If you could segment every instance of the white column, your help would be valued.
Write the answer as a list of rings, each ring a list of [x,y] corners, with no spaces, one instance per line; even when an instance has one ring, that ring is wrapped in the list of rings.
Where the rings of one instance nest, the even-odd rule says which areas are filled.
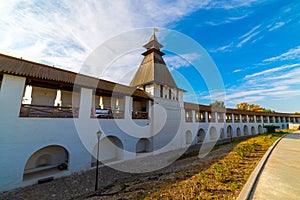
[[[90,118],[91,114],[92,104],[92,89],[82,88],[81,89],[80,99],[79,114],[79,118]]]
[[[0,106],[1,114],[5,114],[3,116],[5,120],[10,118],[11,117],[15,118],[19,116],[25,85],[26,78],[22,77],[7,75],[5,74],[3,77],[0,94]],[[4,123],[3,121],[0,122]]]
[[[213,114],[215,118],[213,119],[215,119],[215,123],[219,122],[218,121],[218,114],[219,113],[215,112]]]
[[[125,119],[131,119],[132,117],[132,111],[133,101],[132,97],[128,96],[125,96],[125,107],[124,111]]]
[[[196,122],[195,117],[195,110],[192,110],[192,122],[195,123]]]
[[[205,111],[205,122],[208,123],[208,113],[209,112]]]

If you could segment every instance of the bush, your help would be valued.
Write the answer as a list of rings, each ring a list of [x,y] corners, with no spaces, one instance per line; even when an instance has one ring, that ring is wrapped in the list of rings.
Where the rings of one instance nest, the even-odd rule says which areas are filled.
[[[274,133],[277,128],[281,128],[279,126],[271,125],[264,125],[263,128],[267,129],[266,133]]]
[[[215,164],[213,168],[213,173],[216,180],[220,182],[224,182],[226,180],[225,176],[226,178],[226,174],[228,171],[227,167],[225,165]]]
[[[261,145],[257,142],[255,141],[251,144],[245,144],[238,146],[235,150],[235,151],[237,154],[241,159],[245,159],[245,158],[250,156],[251,154],[252,153],[261,149]],[[264,141],[268,141],[266,140],[270,138],[264,137]]]
[[[230,185],[230,189],[231,191],[235,191],[235,190],[239,189],[239,184],[237,183],[231,183]]]
[[[246,159],[244,158],[250,156],[251,152],[254,150],[254,146],[253,146],[249,144],[244,144],[246,145],[241,145],[241,146],[236,148],[236,150],[235,150],[237,154],[238,154],[241,159]]]

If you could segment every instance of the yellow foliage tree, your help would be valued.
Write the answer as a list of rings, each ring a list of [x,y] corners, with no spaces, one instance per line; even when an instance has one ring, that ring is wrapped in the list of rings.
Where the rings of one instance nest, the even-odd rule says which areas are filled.
[[[242,102],[238,104],[236,104],[236,108],[240,110],[249,110],[249,104],[246,102]]]
[[[275,111],[268,109],[266,109],[257,104],[250,104],[246,102],[242,102],[238,104],[236,104],[236,108],[240,110],[246,110],[258,112],[275,112]]]

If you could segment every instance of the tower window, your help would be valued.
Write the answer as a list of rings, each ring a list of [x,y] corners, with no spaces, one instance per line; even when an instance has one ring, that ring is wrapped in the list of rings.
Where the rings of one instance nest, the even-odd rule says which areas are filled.
[[[3,76],[4,75],[0,74],[0,90],[1,88],[1,87]]]

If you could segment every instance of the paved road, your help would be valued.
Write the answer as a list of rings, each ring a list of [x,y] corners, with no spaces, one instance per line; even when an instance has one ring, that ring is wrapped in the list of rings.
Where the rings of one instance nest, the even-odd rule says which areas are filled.
[[[270,156],[258,180],[257,185],[253,194],[252,199],[261,200],[266,200],[270,199],[272,200],[295,199],[300,200],[300,131],[295,132],[287,134],[277,145]]]

